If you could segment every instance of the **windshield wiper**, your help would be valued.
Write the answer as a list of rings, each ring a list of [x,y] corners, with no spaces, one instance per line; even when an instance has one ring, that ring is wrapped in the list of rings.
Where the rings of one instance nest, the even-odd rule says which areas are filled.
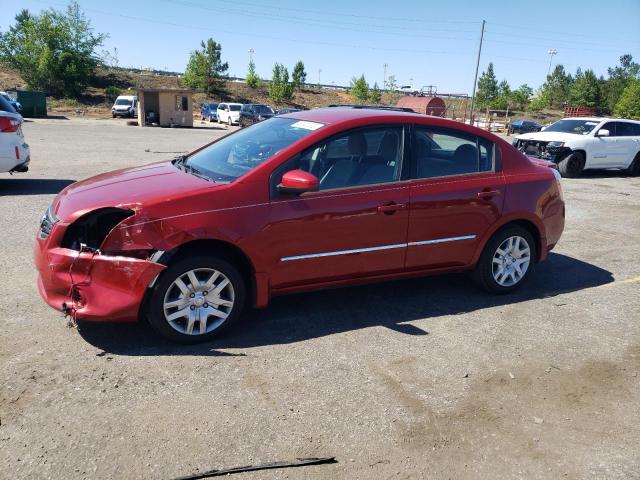
[[[187,158],[183,155],[174,158],[174,164],[177,168],[204,180],[214,182],[212,178],[206,175],[199,170],[195,167],[186,163]]]

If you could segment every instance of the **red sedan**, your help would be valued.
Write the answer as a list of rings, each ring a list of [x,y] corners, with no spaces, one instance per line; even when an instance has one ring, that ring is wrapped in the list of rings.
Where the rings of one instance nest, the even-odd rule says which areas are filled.
[[[506,142],[489,133],[457,122],[390,109],[340,107],[298,112],[271,119],[225,137],[177,159],[100,175],[74,184],[61,191],[43,217],[35,246],[39,291],[48,304],[78,318],[93,321],[134,321],[144,316],[159,333],[172,340],[190,342],[210,339],[240,320],[245,306],[265,307],[272,295],[444,272],[471,271],[476,284],[493,293],[507,293],[521,286],[534,268],[558,242],[564,227],[565,209],[558,172],[543,162],[529,159]]]

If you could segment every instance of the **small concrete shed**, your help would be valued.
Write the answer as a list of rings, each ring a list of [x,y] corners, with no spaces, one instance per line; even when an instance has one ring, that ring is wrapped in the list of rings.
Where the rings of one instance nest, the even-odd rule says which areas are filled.
[[[417,113],[441,117],[444,117],[446,113],[446,105],[443,99],[439,97],[429,96],[405,96],[400,98],[396,106],[399,107],[410,108]]]
[[[144,126],[157,125],[163,127],[193,127],[193,104],[192,97],[193,91],[186,89],[161,89],[143,88],[137,90],[138,100],[138,121],[140,126]]]

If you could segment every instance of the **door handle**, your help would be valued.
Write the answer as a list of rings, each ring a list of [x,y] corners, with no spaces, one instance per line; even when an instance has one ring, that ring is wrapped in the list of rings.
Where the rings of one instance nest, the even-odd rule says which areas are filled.
[[[486,189],[482,191],[477,193],[477,197],[481,199],[490,199],[496,196],[500,195],[501,192],[498,190],[492,190]]]
[[[404,209],[406,206],[406,204],[388,203],[390,204],[382,205],[377,207],[377,211],[380,213],[383,213],[388,215],[392,214],[396,211]]]

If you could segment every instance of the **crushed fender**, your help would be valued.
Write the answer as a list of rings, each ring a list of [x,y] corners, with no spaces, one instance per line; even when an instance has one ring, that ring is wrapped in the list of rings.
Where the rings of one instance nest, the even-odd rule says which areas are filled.
[[[335,457],[325,457],[323,458],[299,458],[292,461],[282,461],[253,465],[217,470],[212,470],[183,477],[179,477],[173,480],[195,480],[238,473],[272,469],[291,468],[306,466],[338,463]]]

